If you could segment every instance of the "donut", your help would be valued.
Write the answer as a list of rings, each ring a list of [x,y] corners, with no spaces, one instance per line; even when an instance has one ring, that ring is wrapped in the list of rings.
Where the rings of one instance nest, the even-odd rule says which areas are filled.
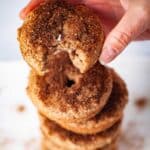
[[[109,129],[99,133],[91,135],[85,135],[77,134],[73,132],[67,130],[63,128],[54,122],[48,119],[40,114],[41,128],[42,133],[47,140],[52,142],[56,144],[60,147],[66,149],[64,148],[71,150],[71,149],[76,150],[90,150],[102,148],[112,143],[118,136],[120,132],[120,129],[121,121],[119,121]]]
[[[40,112],[50,119],[57,122],[62,121],[73,122],[77,122],[87,120],[92,117],[96,115],[99,111],[103,109],[104,106],[107,102],[111,92],[112,88],[112,78],[110,70],[97,62],[90,70],[83,74],[78,71],[73,65],[70,60],[68,55],[64,52],[57,54],[58,58],[54,60],[57,62],[52,72],[48,73],[43,76],[36,75],[36,71],[32,70],[29,77],[29,81],[27,89],[27,92],[31,100]],[[69,61],[66,63],[67,59]]]
[[[84,122],[59,122],[60,125],[65,128],[76,133],[83,134],[92,134],[103,131],[109,128],[119,120],[122,118],[124,108],[128,101],[128,94],[126,86],[124,82],[114,71],[115,70],[111,70],[113,79],[113,85],[112,92],[108,101],[104,108],[95,116]]]
[[[68,149],[65,148],[65,149],[61,147],[49,140],[44,137],[42,139],[41,146],[41,150],[70,150]]]
[[[31,12],[29,14],[26,18],[22,26],[18,31],[18,40],[20,44],[21,53],[26,62],[40,75],[43,75],[51,70],[50,65],[51,57],[55,57],[55,54],[60,53],[58,52],[64,51],[69,54],[71,60],[75,67],[79,69],[81,73],[83,73],[90,69],[97,61],[102,49],[104,39],[104,35],[103,31],[99,17],[90,9],[83,5],[72,5],[68,3],[64,0],[50,0],[43,3],[38,7]]]
[[[64,148],[63,147],[56,145],[58,144],[53,143],[52,141],[47,139],[48,138],[43,137],[42,139],[42,143],[41,148],[43,150],[74,150],[76,149]],[[109,144],[103,148],[94,149],[97,150],[117,150],[116,141],[112,142],[111,144]]]

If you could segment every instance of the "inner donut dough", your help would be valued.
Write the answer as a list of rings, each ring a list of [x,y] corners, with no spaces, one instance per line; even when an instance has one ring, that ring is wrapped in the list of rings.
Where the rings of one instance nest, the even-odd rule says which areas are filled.
[[[53,60],[51,65],[55,64],[52,71],[48,73],[44,76],[38,76],[34,70],[31,71],[29,78],[29,82],[27,90],[28,95],[37,108],[42,113],[50,119],[57,122],[62,121],[73,122],[71,121],[80,122],[86,120],[96,115],[99,111],[103,109],[104,106],[107,102],[109,98],[112,88],[112,78],[111,73],[109,69],[97,63],[88,71],[86,73],[82,74],[73,66],[68,56],[65,52],[57,53],[57,57]]]
[[[37,8],[32,11],[26,18],[22,26],[18,31],[18,39],[20,43],[20,47],[22,54],[24,58],[31,67],[36,70],[36,71],[40,76],[50,71],[50,63],[51,57],[55,57],[56,54],[62,51],[66,51],[69,55],[71,60],[75,67],[79,69],[81,73],[83,73],[90,69],[97,61],[100,55],[101,50],[103,45],[104,38],[104,34],[101,25],[99,17],[94,13],[90,9],[83,5],[77,5],[73,6],[65,1],[63,0],[51,0],[42,4]]]

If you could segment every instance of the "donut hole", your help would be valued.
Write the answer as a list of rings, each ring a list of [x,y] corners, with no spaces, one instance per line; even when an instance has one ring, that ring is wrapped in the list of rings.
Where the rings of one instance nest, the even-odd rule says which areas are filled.
[[[75,83],[75,81],[71,79],[67,78],[66,83],[67,88],[68,87],[72,87]]]

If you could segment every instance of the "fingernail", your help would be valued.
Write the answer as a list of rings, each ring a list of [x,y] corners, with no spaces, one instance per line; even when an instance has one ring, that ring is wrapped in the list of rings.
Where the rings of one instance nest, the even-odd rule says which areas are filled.
[[[102,53],[100,57],[100,63],[104,65],[108,63],[114,58],[114,54],[113,50],[109,49],[103,49]]]
[[[26,7],[22,9],[20,13],[20,18],[23,19],[25,18],[26,14]]]
[[[100,57],[99,61],[102,65],[106,65],[106,64],[103,60],[102,61]]]

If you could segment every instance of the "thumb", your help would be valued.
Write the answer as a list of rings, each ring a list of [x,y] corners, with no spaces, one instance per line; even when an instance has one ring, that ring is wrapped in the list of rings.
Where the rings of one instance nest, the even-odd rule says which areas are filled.
[[[127,45],[134,39],[139,35],[145,31],[148,25],[147,24],[148,14],[145,10],[144,8],[138,7],[136,8],[130,8],[125,14],[115,28],[111,31],[106,39],[106,40],[103,47],[102,53],[100,57],[100,62],[103,64],[109,63],[111,61],[122,52]]]
[[[33,10],[35,8],[41,3],[45,1],[46,0],[30,0],[30,1],[25,8],[24,7],[20,13],[20,17],[21,19],[25,19],[25,18],[29,12]]]

